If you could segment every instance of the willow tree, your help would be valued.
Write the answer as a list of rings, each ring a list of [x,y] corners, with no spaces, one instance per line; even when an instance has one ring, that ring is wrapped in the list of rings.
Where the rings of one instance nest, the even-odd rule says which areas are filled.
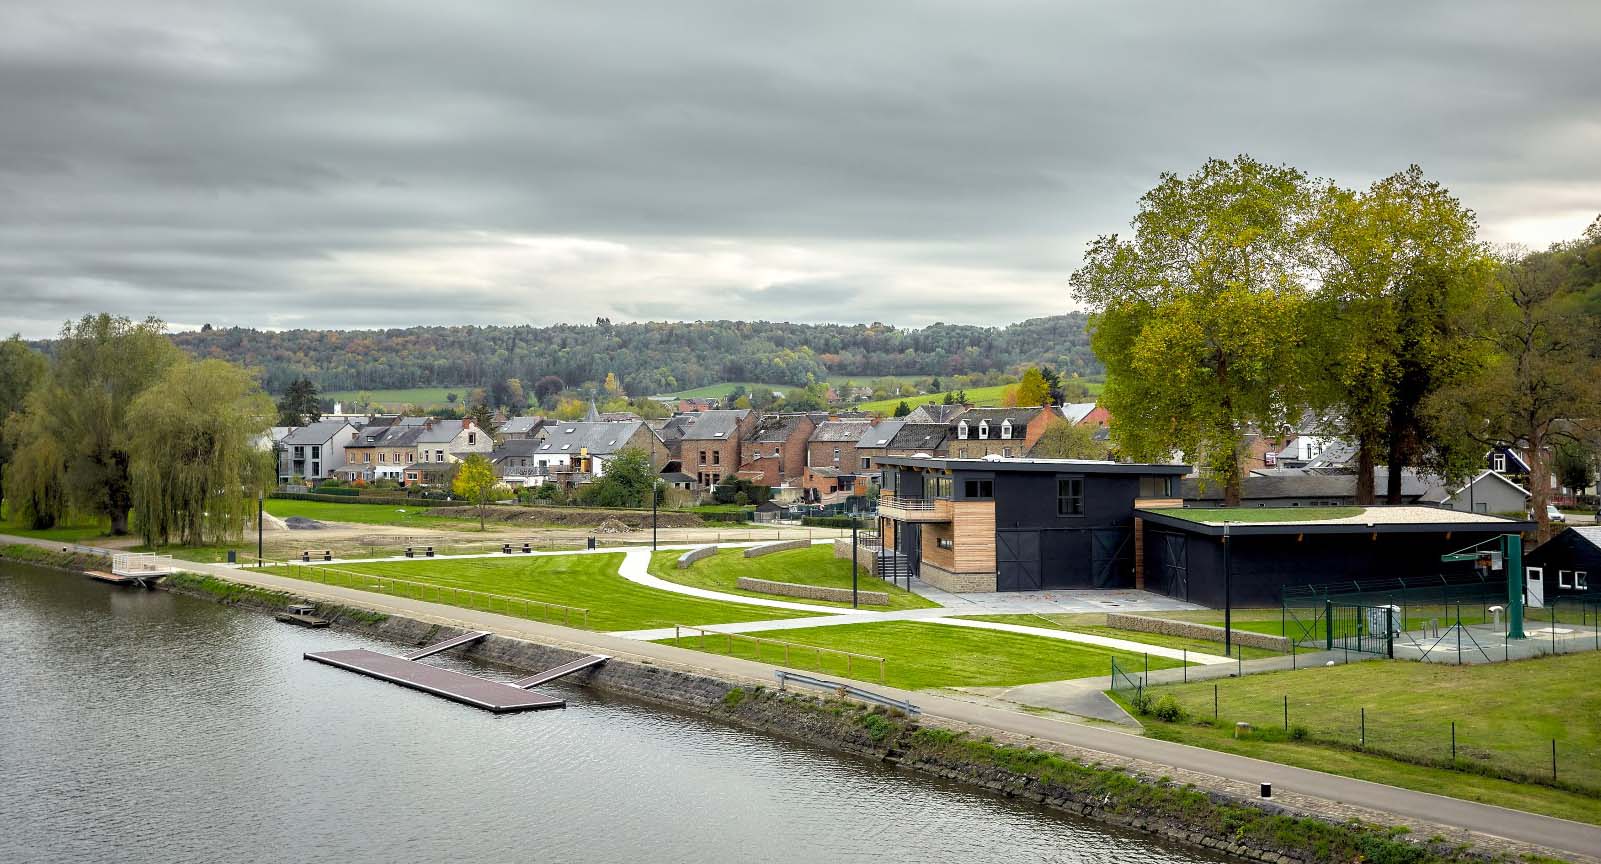
[[[1278,432],[1301,405],[1296,368],[1307,288],[1306,230],[1313,207],[1308,181],[1301,171],[1240,156],[1231,161],[1211,160],[1189,178],[1164,173],[1158,185],[1140,199],[1132,241],[1105,235],[1090,243],[1085,265],[1072,275],[1073,296],[1091,310],[1091,345],[1108,370],[1102,403],[1118,421],[1114,433],[1119,451],[1137,459],[1164,460],[1180,450],[1223,486],[1225,504],[1238,504],[1247,437],[1255,430]]]
[[[2,489],[9,518],[29,528],[39,530],[54,527],[67,512],[67,492],[65,482],[66,452],[58,436],[51,434],[46,403],[46,389],[41,387],[28,396],[21,409],[8,417],[1,432],[8,455]]]
[[[132,404],[128,417],[132,459],[132,489],[137,527],[148,545],[165,545],[175,539],[184,545],[237,538],[256,513],[256,500],[274,475],[273,452],[259,444],[278,413],[275,405],[246,370],[219,359],[175,363]]]
[[[13,415],[23,412],[28,395],[43,381],[48,367],[43,355],[27,346],[17,335],[0,343],[0,430]],[[4,488],[4,469],[13,456],[8,436],[0,433],[0,488]]]
[[[1402,468],[1425,466],[1444,476],[1461,470],[1451,435],[1423,409],[1433,395],[1468,380],[1483,355],[1475,339],[1494,266],[1476,237],[1476,218],[1441,185],[1429,180],[1416,165],[1376,182],[1364,193],[1331,187],[1321,195],[1312,237],[1321,280],[1308,319],[1311,367],[1304,378],[1312,384],[1313,401],[1323,415],[1337,418],[1335,433],[1357,445],[1357,504],[1375,503],[1375,466],[1381,462],[1389,467],[1386,494],[1389,504],[1401,503]]]

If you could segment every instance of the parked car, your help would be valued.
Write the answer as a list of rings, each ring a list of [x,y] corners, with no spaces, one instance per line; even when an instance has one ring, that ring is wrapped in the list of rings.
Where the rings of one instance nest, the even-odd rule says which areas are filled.
[[[1548,521],[1556,523],[1566,523],[1566,516],[1553,504],[1547,504],[1547,511]]]

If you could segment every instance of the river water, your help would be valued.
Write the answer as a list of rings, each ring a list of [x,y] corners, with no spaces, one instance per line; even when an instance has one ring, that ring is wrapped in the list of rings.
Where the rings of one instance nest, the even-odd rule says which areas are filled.
[[[0,860],[54,862],[589,862],[1066,862],[1178,864],[1216,859],[922,776],[560,684],[547,688],[570,701],[565,710],[497,716],[301,659],[304,651],[343,647],[399,648],[354,634],[296,629],[265,616],[176,595],[104,586],[75,575],[0,563]],[[514,676],[458,660],[429,660],[495,677]]]

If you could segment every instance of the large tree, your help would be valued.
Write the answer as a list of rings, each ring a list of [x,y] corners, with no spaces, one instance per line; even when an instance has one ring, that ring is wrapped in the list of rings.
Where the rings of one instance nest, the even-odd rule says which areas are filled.
[[[43,380],[48,367],[44,356],[23,343],[18,335],[0,343],[0,430],[12,416],[23,411],[27,397]],[[0,489],[4,489],[4,471],[12,456],[8,436],[0,433]]]
[[[1576,280],[1587,251],[1601,245],[1600,221],[1582,241],[1534,253],[1508,256],[1501,266],[1487,320],[1495,353],[1476,378],[1437,395],[1431,402],[1434,409],[1482,442],[1519,447],[1530,468],[1528,483],[1539,543],[1552,535],[1547,509],[1551,494],[1551,449],[1578,440],[1588,424],[1595,423],[1597,406],[1601,401],[1601,345],[1596,334],[1601,331],[1601,311],[1586,303],[1588,286]]]
[[[1231,161],[1211,160],[1189,178],[1166,174],[1140,201],[1133,240],[1104,235],[1091,243],[1084,264],[1072,277],[1073,295],[1092,311],[1092,345],[1108,371],[1102,402],[1119,421],[1115,435],[1120,449],[1134,458],[1165,460],[1176,450],[1197,461],[1223,487],[1225,504],[1239,503],[1243,455],[1251,429],[1277,431],[1302,401],[1295,376],[1286,374],[1295,364],[1306,292],[1305,232],[1313,208],[1307,180],[1301,171],[1240,156]]]
[[[1039,368],[1030,367],[1023,374],[1017,388],[1016,403],[1017,407],[1038,407],[1050,404],[1050,385]]]
[[[29,401],[29,416],[20,423],[21,443],[36,452],[45,447],[57,449],[62,465],[61,479],[68,506],[77,511],[105,514],[115,535],[127,534],[133,499],[131,472],[133,450],[128,411],[138,396],[183,356],[166,336],[162,322],[153,318],[140,322],[103,314],[65,325],[56,344],[53,367],[46,381]],[[50,446],[38,443],[41,436],[56,439]],[[33,476],[42,482],[50,473],[41,471]]]
[[[272,450],[259,446],[276,413],[274,404],[247,371],[226,361],[212,359],[200,361],[183,360],[168,367],[160,380],[143,391],[128,409],[133,504],[136,524],[147,545],[160,546],[175,540],[186,545],[237,538],[256,513],[256,499],[276,474]]]
[[[317,385],[304,377],[300,377],[290,384],[277,404],[278,425],[296,427],[319,421],[321,414]]]
[[[583,503],[598,506],[625,507],[640,507],[649,506],[652,488],[661,489],[652,470],[649,454],[644,449],[628,447],[619,451],[605,466],[604,475],[580,487],[580,498]]]
[[[1312,238],[1320,279],[1307,319],[1309,347],[1297,376],[1310,384],[1312,404],[1335,427],[1331,431],[1357,445],[1357,504],[1375,503],[1374,469],[1381,461],[1389,467],[1386,496],[1390,504],[1401,503],[1402,468],[1424,466],[1448,476],[1461,468],[1447,431],[1434,425],[1424,408],[1431,396],[1464,380],[1475,368],[1474,322],[1485,298],[1494,266],[1476,237],[1476,219],[1441,184],[1428,180],[1416,166],[1376,182],[1365,193],[1332,187],[1320,194]]]

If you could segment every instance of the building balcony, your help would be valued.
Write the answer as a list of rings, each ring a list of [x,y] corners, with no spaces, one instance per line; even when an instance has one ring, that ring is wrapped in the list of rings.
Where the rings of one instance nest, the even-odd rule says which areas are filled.
[[[878,502],[878,516],[906,522],[948,522],[953,520],[953,502],[947,498],[908,498],[897,496],[881,495]]]

